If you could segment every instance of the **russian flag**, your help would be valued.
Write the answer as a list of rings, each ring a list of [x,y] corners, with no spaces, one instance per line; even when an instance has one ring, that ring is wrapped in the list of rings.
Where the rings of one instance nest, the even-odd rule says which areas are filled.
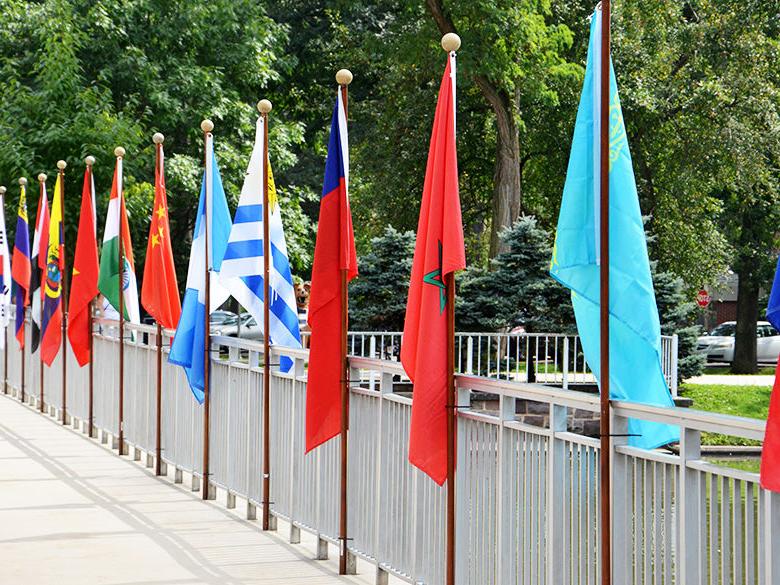
[[[306,448],[307,452],[340,433],[341,399],[341,358],[340,354],[341,314],[348,309],[341,302],[341,275],[343,270],[347,270],[347,283],[357,275],[357,262],[348,193],[349,167],[348,141],[346,113],[342,95],[339,90],[333,113],[315,248],[308,321],[311,328],[306,410]]]
[[[169,362],[184,367],[191,390],[200,404],[204,402],[205,374],[204,364],[206,348],[205,341],[206,334],[205,327],[206,313],[205,298],[206,278],[205,274],[206,260],[206,227],[208,227],[208,263],[210,278],[210,303],[209,314],[218,308],[229,296],[229,292],[219,283],[219,273],[231,230],[231,219],[213,148],[213,137],[210,133],[206,135],[206,162],[191,250],[186,289],[180,318],[169,356]]]
[[[28,220],[26,201],[26,192],[25,183],[21,182],[21,192],[18,206],[17,221],[12,264],[12,277],[15,287],[15,301],[16,311],[15,332],[20,348],[24,348],[24,327],[25,309],[29,304],[29,291],[31,272],[30,250]]]

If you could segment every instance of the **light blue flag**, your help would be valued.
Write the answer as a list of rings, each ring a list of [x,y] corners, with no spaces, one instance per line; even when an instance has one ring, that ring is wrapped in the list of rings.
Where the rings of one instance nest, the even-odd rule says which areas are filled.
[[[652,281],[643,224],[614,72],[610,63],[610,219],[610,398],[666,407],[674,405],[661,368],[661,339],[659,318]],[[595,376],[599,378],[600,354],[599,270],[600,62],[601,11],[597,9],[592,20],[585,78],[578,111],[550,271],[551,276],[571,290],[573,306],[585,357]],[[674,426],[631,419],[629,425],[629,444],[648,449],[679,440],[679,429]]]
[[[213,138],[209,133],[206,138],[206,162],[192,242],[185,295],[181,315],[169,356],[169,362],[184,367],[192,392],[200,404],[204,399],[205,329],[206,310],[205,301],[206,225],[208,225],[208,238],[209,242],[208,259],[210,279],[210,314],[229,298],[229,293],[220,283],[219,273],[231,230],[231,220],[213,148]]]

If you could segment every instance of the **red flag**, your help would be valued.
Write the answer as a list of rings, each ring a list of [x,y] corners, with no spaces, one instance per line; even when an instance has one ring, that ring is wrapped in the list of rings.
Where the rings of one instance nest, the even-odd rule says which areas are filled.
[[[771,395],[765,435],[763,445],[760,472],[760,483],[763,488],[780,493],[780,358],[777,363],[774,386]]]
[[[342,96],[339,91],[333,114],[315,249],[308,320],[311,330],[306,406],[306,453],[340,433],[341,417],[341,380],[344,373],[341,369],[341,315],[348,307],[342,307],[340,291],[342,270],[347,270],[347,282],[357,276],[357,262],[348,193],[349,162],[346,117]]]
[[[465,254],[458,184],[457,158],[455,138],[455,53],[449,56],[440,88],[429,151],[401,349],[401,358],[405,371],[414,384],[409,451],[409,460],[440,485],[447,479],[447,407],[448,360],[447,301],[447,276],[465,267]]]
[[[97,285],[99,270],[99,263],[96,236],[96,218],[94,180],[91,165],[87,165],[84,177],[78,232],[73,264],[72,281],[69,298],[69,312],[67,326],[68,337],[75,356],[80,366],[87,364],[90,359],[89,342],[91,301],[99,294]]]
[[[164,328],[176,329],[181,313],[181,305],[173,258],[168,215],[167,195],[164,174],[164,156],[162,144],[158,144],[158,154],[155,172],[155,197],[148,241],[141,297],[142,305],[153,318]]]

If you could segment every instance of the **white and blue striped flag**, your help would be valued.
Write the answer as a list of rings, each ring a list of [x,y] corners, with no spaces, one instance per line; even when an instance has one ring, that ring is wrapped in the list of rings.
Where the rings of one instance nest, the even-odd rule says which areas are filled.
[[[213,137],[210,133],[206,135],[206,166],[203,178],[189,264],[186,289],[181,315],[169,356],[169,362],[184,367],[192,392],[201,404],[204,398],[205,323],[206,313],[205,301],[206,229],[208,225],[208,262],[210,278],[210,314],[226,301],[230,294],[220,283],[219,274],[231,230],[231,219],[213,148]]]
[[[250,160],[221,269],[222,284],[255,319],[263,327],[263,224],[264,120],[260,117],[257,122],[255,144]],[[301,346],[297,306],[279,204],[269,163],[268,193],[269,207],[269,226],[271,257],[269,280],[269,291],[270,343],[295,349]],[[292,364],[290,358],[282,357],[280,364],[281,371],[288,371]]]

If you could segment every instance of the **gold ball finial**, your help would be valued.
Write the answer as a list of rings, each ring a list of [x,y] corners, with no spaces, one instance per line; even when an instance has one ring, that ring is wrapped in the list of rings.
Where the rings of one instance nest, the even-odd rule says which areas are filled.
[[[155,144],[162,144],[164,141],[164,136],[162,133],[158,132],[153,135],[152,139]]]
[[[263,99],[258,102],[257,107],[258,111],[262,114],[269,114],[272,109],[272,104],[268,99]]]
[[[28,180],[24,177],[20,177],[18,181],[20,186],[25,186],[28,184]]]
[[[95,164],[95,157],[90,155],[86,157],[85,160],[86,165],[91,167],[92,166]]]
[[[441,45],[444,50],[448,52],[452,52],[456,51],[460,48],[461,44],[461,38],[456,34],[451,32],[444,35],[441,40]]]
[[[353,75],[350,70],[346,69],[340,69],[336,74],[336,80],[339,85],[349,85],[353,79]]]
[[[0,186],[0,196],[4,195],[5,194],[7,190],[5,186]]]
[[[126,153],[126,151],[123,147],[119,146],[115,148],[114,153],[117,158],[124,157]]]
[[[64,160],[59,160],[57,163],[57,168],[61,170],[64,170],[67,166],[67,162]]]
[[[39,182],[44,183],[47,179],[47,175],[44,173],[40,173],[37,178]]]
[[[204,133],[209,133],[213,131],[214,127],[214,123],[209,119],[205,119],[201,122],[200,126]]]

